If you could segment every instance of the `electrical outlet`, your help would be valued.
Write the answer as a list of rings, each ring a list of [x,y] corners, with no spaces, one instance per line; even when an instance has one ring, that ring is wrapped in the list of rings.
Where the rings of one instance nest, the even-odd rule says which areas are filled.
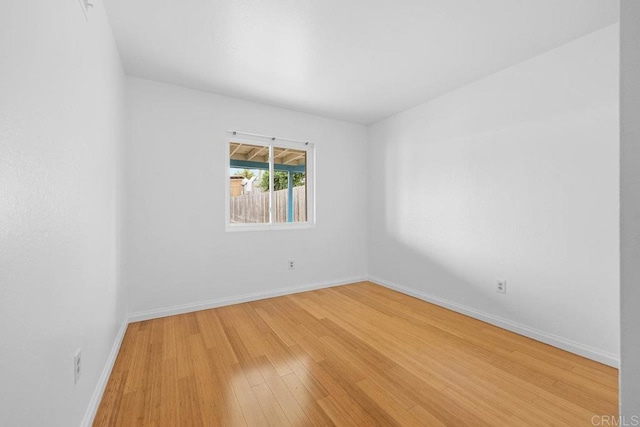
[[[289,260],[288,263],[288,270],[295,270],[295,264],[294,260]]]
[[[81,374],[81,351],[79,348],[74,356],[74,384],[77,384],[80,378]]]
[[[498,280],[496,286],[496,292],[504,294],[508,293],[507,292],[507,284],[506,280]]]

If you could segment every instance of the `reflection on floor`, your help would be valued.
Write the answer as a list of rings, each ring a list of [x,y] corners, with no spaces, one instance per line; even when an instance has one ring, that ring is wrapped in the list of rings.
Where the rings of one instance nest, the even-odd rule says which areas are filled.
[[[439,426],[592,425],[593,415],[617,414],[617,370],[388,289],[365,282],[130,324],[94,423],[98,426],[276,425],[400,425]]]

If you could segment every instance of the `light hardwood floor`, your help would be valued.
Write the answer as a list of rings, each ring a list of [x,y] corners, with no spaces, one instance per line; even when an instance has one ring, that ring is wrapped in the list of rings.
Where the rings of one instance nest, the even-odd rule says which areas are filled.
[[[130,324],[95,420],[95,426],[180,426],[247,425],[266,426],[347,425],[484,426],[551,425],[590,426],[594,415],[617,414],[617,370],[459,314],[370,283],[365,282]]]

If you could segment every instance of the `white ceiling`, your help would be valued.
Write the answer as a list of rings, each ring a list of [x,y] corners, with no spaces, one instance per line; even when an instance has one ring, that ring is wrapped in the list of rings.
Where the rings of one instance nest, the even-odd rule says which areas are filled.
[[[359,123],[369,124],[616,22],[618,18],[618,0],[270,0],[104,0],[126,72],[131,75]]]

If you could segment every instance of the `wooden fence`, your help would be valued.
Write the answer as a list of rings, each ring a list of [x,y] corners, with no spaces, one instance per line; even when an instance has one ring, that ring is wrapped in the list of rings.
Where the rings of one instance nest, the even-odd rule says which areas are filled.
[[[230,197],[230,213],[231,223],[269,223],[269,192],[255,192],[244,195]],[[306,222],[306,186],[293,187],[293,218],[294,222]],[[287,222],[287,213],[288,189],[274,191],[274,223],[280,223]]]

